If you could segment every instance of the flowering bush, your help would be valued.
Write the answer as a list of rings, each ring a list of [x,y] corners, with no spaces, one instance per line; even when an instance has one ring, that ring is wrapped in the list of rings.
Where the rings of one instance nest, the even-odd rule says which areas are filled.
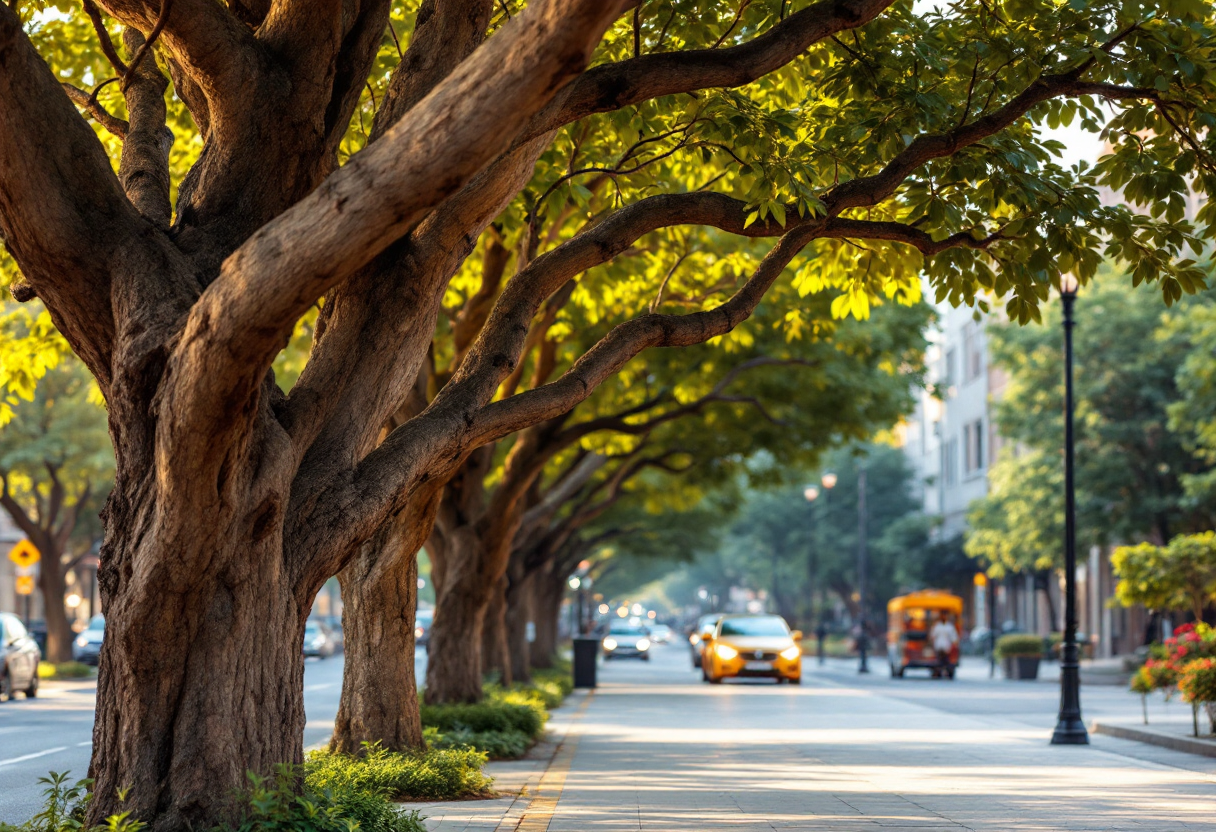
[[[1178,687],[1182,694],[1184,701],[1191,703],[1216,702],[1216,659],[1210,658],[1200,658],[1189,662],[1185,665],[1178,679]]]
[[[1154,645],[1145,664],[1131,679],[1131,691],[1144,695],[1155,690],[1162,690],[1168,697],[1179,683],[1179,679],[1186,666],[1199,659],[1216,659],[1216,630],[1201,622],[1197,624],[1187,624],[1175,629],[1173,636],[1162,644]]]

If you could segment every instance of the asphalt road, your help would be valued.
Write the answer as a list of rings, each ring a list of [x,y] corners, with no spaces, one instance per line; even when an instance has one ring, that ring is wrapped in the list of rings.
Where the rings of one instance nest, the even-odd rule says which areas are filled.
[[[805,663],[801,688],[754,680],[708,685],[691,669],[686,649],[674,645],[657,649],[650,662],[614,661],[603,666],[599,686],[576,718],[551,792],[539,808],[548,832],[688,832],[768,832],[777,828],[837,832],[940,830],[1007,832],[1216,831],[1216,760],[1100,736],[1088,747],[1051,746],[1048,741],[1057,716],[1058,688],[1054,683],[989,680],[985,663],[973,659],[955,681],[933,680],[924,675],[892,680],[882,662],[867,676],[858,676],[855,662]],[[1081,692],[1087,719],[1140,718],[1140,699],[1119,687],[1087,687]],[[1154,701],[1154,720],[1167,718],[1169,709]],[[445,817],[430,829],[459,829]]]
[[[43,785],[36,780],[50,771],[71,773],[74,779],[86,776],[90,756],[96,685],[94,679],[76,682],[44,683],[39,697],[33,700],[17,699],[0,703],[0,821],[14,823],[24,822],[41,808]],[[305,747],[325,742],[332,731],[341,691],[343,661],[340,655],[326,660],[308,659],[305,666],[304,697],[307,722],[304,733]],[[420,676],[425,666],[424,654],[417,665]]]

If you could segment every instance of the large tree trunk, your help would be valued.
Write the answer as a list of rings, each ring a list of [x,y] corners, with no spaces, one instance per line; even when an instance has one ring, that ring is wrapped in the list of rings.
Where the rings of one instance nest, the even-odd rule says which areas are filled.
[[[478,568],[482,562],[482,544],[472,527],[462,527],[447,539],[444,546],[444,576],[442,584],[437,585],[436,605],[427,655],[428,659],[424,699],[428,704],[445,703],[476,702],[482,699],[482,630],[494,584],[486,580]]]
[[[62,553],[48,537],[47,548],[40,547],[42,556],[39,566],[39,587],[43,600],[47,638],[46,660],[53,663],[67,662],[72,659],[71,647],[74,634],[68,621],[64,604],[65,578],[62,562]]]
[[[515,682],[527,683],[531,682],[531,646],[527,637],[527,624],[533,620],[532,609],[532,586],[534,582],[534,575],[525,574],[513,563],[509,569],[509,582],[505,598],[506,603],[505,618],[505,633],[512,677]]]
[[[106,638],[101,652],[90,776],[96,780],[89,810],[90,826],[119,811],[152,821],[152,830],[207,828],[230,813],[233,792],[247,785],[246,771],[270,774],[277,763],[302,763],[302,735],[304,724],[302,639],[308,608],[300,605],[282,566],[281,542],[277,533],[258,541],[255,535],[242,535],[205,509],[197,512],[197,525],[189,526],[178,516],[174,533],[164,533],[150,504],[140,512],[111,512],[109,538],[102,555],[101,591],[107,613]],[[178,570],[166,552],[176,550],[203,569]],[[211,549],[209,560],[197,560],[198,548]]]
[[[378,743],[393,752],[424,748],[416,687],[415,666],[415,619],[418,579],[416,536],[400,528],[393,532],[378,534],[367,546],[369,554],[378,552],[384,560],[377,569],[374,559],[369,573],[367,557],[360,556],[339,574],[344,606],[345,661],[342,693],[329,750],[349,754],[361,754],[365,743]]]
[[[541,574],[533,580],[533,600],[534,620],[536,627],[536,637],[530,651],[531,666],[538,669],[551,668],[557,653],[559,628],[558,621],[563,593],[562,584],[554,581],[551,575]]]
[[[505,576],[493,585],[482,626],[482,675],[497,673],[502,686],[510,686],[515,680],[512,673],[506,629],[506,590],[507,582]]]

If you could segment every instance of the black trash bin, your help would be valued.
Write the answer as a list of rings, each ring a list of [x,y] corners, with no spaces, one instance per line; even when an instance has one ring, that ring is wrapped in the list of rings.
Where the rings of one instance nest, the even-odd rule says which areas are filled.
[[[573,684],[575,688],[596,688],[597,662],[600,642],[598,638],[578,637],[573,640]]]

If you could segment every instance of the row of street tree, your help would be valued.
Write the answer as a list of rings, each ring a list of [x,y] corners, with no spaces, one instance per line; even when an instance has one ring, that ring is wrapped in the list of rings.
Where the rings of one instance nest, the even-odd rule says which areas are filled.
[[[89,823],[126,811],[161,830],[212,826],[246,775],[303,759],[302,630],[318,590],[336,574],[346,602],[347,672],[334,744],[353,750],[362,738],[405,748],[420,743],[411,662],[416,552],[426,544],[437,598],[426,699],[437,703],[478,699],[485,667],[519,671],[519,599],[541,608],[613,502],[627,515],[694,493],[696,478],[739,478],[759,451],[805,461],[898,415],[918,366],[922,279],[940,299],[1003,298],[1012,321],[1029,322],[1066,270],[1087,282],[1107,255],[1173,300],[1204,285],[1205,273],[1188,256],[1213,235],[1208,207],[1191,223],[1176,210],[1187,195],[1216,189],[1211,153],[1216,96],[1213,9],[1194,0],[1151,3],[968,2],[928,8],[884,0],[715,2],[711,0],[360,0],[330,5],[294,0],[99,0],[46,12],[32,2],[0,5],[0,218],[8,292],[20,303],[38,299],[103,396],[116,467],[105,509],[99,585],[108,621],[98,683]],[[1106,136],[1112,151],[1098,167],[1064,167],[1041,127],[1071,123]],[[649,501],[616,497],[669,477],[689,481]],[[44,354],[36,327],[5,342],[11,356]],[[1125,204],[1108,205],[1098,188],[1125,194]]]
[[[1215,300],[1210,290],[1185,298],[1167,310],[1150,303],[1152,289],[1135,285],[1124,275],[1108,270],[1079,299],[1076,348],[1078,544],[1086,547],[1146,543],[1148,553],[1178,537],[1216,528],[1216,449],[1211,428],[1216,399]],[[1042,327],[991,326],[993,359],[1010,377],[996,413],[1004,446],[990,474],[991,493],[971,510],[967,551],[995,573],[1054,571],[1062,566],[1063,485],[1059,454],[1062,446],[1061,339],[1057,310],[1050,310]],[[1164,611],[1193,611],[1191,601],[1162,607],[1162,593],[1149,594],[1142,568],[1135,579],[1128,569],[1118,594],[1126,604],[1139,603]]]

